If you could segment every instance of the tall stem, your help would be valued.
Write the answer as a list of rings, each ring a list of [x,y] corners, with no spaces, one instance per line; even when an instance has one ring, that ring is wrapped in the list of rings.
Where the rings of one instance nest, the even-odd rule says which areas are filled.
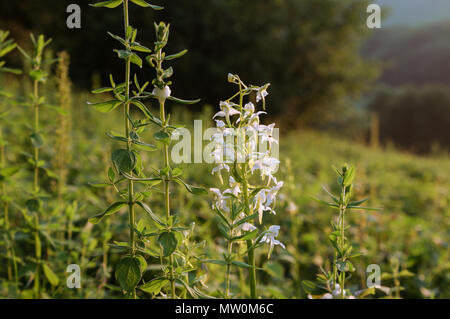
[[[8,205],[5,200],[3,203],[4,218],[5,224],[5,230],[6,234],[9,234],[9,224],[8,209]],[[8,279],[11,280],[12,278],[12,271],[10,259],[11,256],[9,247],[8,246],[7,255],[7,267]],[[0,169],[3,169],[5,164],[5,148],[2,144],[0,147]],[[6,188],[5,183],[6,182],[2,181],[2,195],[5,199],[6,197]],[[1,136],[1,131],[0,133],[0,138]]]
[[[131,151],[130,126],[129,119],[130,104],[129,102],[130,88],[130,74],[131,64],[129,59],[127,59],[125,69],[125,84],[126,88],[124,109],[125,133],[128,140],[127,147],[128,151]],[[134,184],[132,180],[128,180],[128,198],[129,212],[130,238],[129,243],[132,250],[132,256],[135,256],[135,237],[134,228],[135,224],[134,201]],[[124,12],[124,20],[125,38],[127,38],[127,30],[129,26],[128,0],[124,0],[123,4]],[[137,290],[133,289],[132,294],[134,299],[136,299],[136,291]],[[129,49],[129,42],[126,43],[127,49]]]
[[[225,298],[229,299],[230,297],[230,282],[231,268],[231,264],[229,263],[227,264],[226,277],[226,285],[225,294]],[[233,245],[232,241],[229,240],[228,242],[227,249],[228,254],[231,255],[232,253],[232,245]]]
[[[345,243],[345,225],[344,218],[346,207],[345,205],[346,201],[346,195],[345,186],[343,186],[342,190],[340,210],[339,219],[339,226],[340,236],[339,244],[341,251],[343,251]],[[345,271],[342,271],[339,276],[340,286],[341,298],[344,299],[345,297]]]
[[[171,216],[170,211],[170,189],[169,180],[165,179],[164,182],[164,190],[165,206],[166,216],[168,220]],[[170,281],[171,283],[171,289],[172,299],[176,299],[175,288],[175,282],[173,264],[174,266],[173,254],[169,256]],[[160,117],[163,124],[164,128],[167,126],[165,112],[165,102],[161,100],[160,103]],[[169,146],[166,144],[164,144],[164,162],[165,168],[170,168],[169,151]],[[162,54],[159,51],[158,55]],[[161,67],[159,64],[159,68]]]
[[[248,252],[248,264],[252,267],[249,270],[249,275],[250,295],[252,299],[257,299],[256,282],[256,269],[255,265],[256,265],[255,261],[254,248],[250,248],[254,245],[251,239],[246,241]],[[247,216],[250,214],[250,208],[249,195],[247,178],[246,165],[244,165],[243,180],[244,178],[243,188],[244,194],[245,208],[245,212]]]
[[[256,282],[256,264],[255,259],[254,248],[252,248],[253,244],[253,240],[247,240],[246,243],[247,247],[247,251],[248,263],[251,267],[249,270],[249,277],[250,295],[252,299],[257,299]],[[248,184],[247,177],[247,163],[242,164],[243,187],[244,199],[244,209],[246,216],[250,216],[250,205]],[[238,128],[240,129],[242,121],[243,107],[244,97],[242,85],[241,81],[239,81],[239,106],[241,113],[241,120]]]
[[[41,253],[41,242],[39,236],[39,212],[35,212],[35,216],[34,220],[35,226],[35,230],[34,234],[35,238],[35,251],[36,263],[37,263],[35,272],[34,287],[35,298],[40,298],[40,275]],[[38,101],[39,99],[39,92],[38,81],[34,81],[34,97],[35,101],[34,110],[34,132],[37,134],[39,131],[39,105]],[[34,193],[37,194],[39,190],[39,168],[38,164],[39,160],[39,149],[35,145],[34,150]]]

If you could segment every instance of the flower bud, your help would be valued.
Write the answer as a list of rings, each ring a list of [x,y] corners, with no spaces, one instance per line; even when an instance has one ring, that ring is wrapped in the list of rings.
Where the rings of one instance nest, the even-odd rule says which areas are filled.
[[[171,96],[171,91],[169,87],[170,86],[165,86],[164,89],[161,89],[157,87],[155,87],[152,93],[159,101],[161,103],[165,102],[166,99]]]

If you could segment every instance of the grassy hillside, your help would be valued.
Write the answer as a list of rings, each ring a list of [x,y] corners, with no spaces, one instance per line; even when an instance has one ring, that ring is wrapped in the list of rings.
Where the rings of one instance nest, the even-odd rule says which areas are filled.
[[[313,280],[320,267],[329,268],[333,250],[327,238],[331,231],[330,220],[336,218],[335,213],[314,201],[311,197],[325,198],[321,185],[327,185],[332,191],[336,191],[335,175],[332,166],[348,162],[357,166],[356,198],[370,197],[369,206],[383,208],[382,212],[351,213],[348,224],[353,225],[348,232],[349,239],[365,254],[357,259],[356,272],[351,280],[351,289],[357,290],[365,287],[366,267],[370,264],[379,264],[383,274],[382,286],[395,287],[389,275],[399,260],[401,270],[407,270],[413,274],[399,281],[405,290],[400,292],[402,297],[449,297],[450,271],[449,259],[450,183],[450,160],[446,158],[421,158],[392,151],[373,150],[357,144],[312,132],[292,132],[281,137],[281,166],[280,179],[285,181],[281,198],[276,207],[277,215],[266,215],[271,223],[281,225],[280,240],[287,245],[287,250],[277,249],[270,260],[266,261],[265,250],[261,249],[256,261],[266,270],[258,272],[266,289],[260,289],[264,297],[307,297],[301,285],[302,280]],[[84,278],[84,289],[75,292],[61,287],[51,293],[48,297],[118,297],[120,293],[113,290],[118,284],[110,274],[118,257],[117,251],[107,246],[115,241],[125,241],[127,232],[127,216],[123,214],[111,216],[107,225],[93,225],[87,222],[88,217],[95,215],[111,200],[111,194],[101,189],[90,187],[88,182],[103,182],[105,166],[109,161],[106,154],[112,146],[104,134],[106,127],[111,127],[120,122],[120,113],[97,122],[97,113],[82,104],[87,96],[79,95],[74,102],[78,107],[73,116],[72,148],[73,154],[68,181],[68,192],[64,197],[68,207],[74,207],[72,239],[68,242],[57,240],[56,244],[68,244],[70,248],[63,254],[56,255],[51,249],[46,258],[54,263],[54,271],[63,279],[68,259],[81,264]],[[183,207],[175,212],[188,222],[195,222],[197,229],[195,239],[205,240],[205,257],[220,259],[223,245],[214,215],[210,208],[211,196],[198,198],[186,197],[185,191],[178,189],[174,194],[176,200],[173,207]],[[217,179],[211,175],[209,165],[192,164],[184,166],[188,182],[207,187],[217,186]],[[9,147],[8,160],[13,163],[21,163],[20,151],[23,127],[20,123],[24,118],[24,109],[14,108],[16,124],[9,127],[10,135],[18,137]],[[218,289],[224,272],[220,265],[205,265],[207,292],[212,293]],[[18,254],[25,256],[29,251],[29,233],[18,228],[16,235]],[[27,187],[27,171],[23,170],[16,178],[16,183],[10,188],[18,191]],[[48,222],[47,227],[57,233],[61,226],[61,213],[54,212]],[[161,196],[156,192],[151,199],[152,207],[157,214],[161,214],[162,204]],[[1,279],[1,295],[6,296],[14,291],[11,282]],[[185,123],[191,123],[197,117],[187,112],[174,112]],[[21,260],[21,277],[24,282],[28,275],[27,257]],[[12,211],[12,225],[20,225],[23,221],[18,209]],[[205,124],[209,123],[213,109],[208,108],[201,114]],[[54,118],[47,114],[46,119],[50,128]],[[149,158],[157,167],[157,161],[149,152]],[[235,272],[233,283],[237,285],[240,281]],[[108,263],[104,266],[104,253],[108,256]],[[376,296],[385,297],[385,293],[378,291]],[[51,145],[54,137],[50,136],[47,142]],[[28,296],[26,288],[20,296]],[[48,160],[53,156],[51,152],[46,154]],[[51,179],[48,186],[51,190]]]

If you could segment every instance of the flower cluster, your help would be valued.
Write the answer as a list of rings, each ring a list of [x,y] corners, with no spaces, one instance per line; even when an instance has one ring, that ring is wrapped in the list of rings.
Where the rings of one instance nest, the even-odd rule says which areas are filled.
[[[222,170],[230,171],[230,166],[238,163],[245,167],[245,174],[259,176],[262,187],[254,187],[259,190],[251,196],[249,211],[258,213],[258,220],[261,225],[264,212],[275,214],[274,206],[277,194],[283,185],[283,181],[278,181],[274,175],[281,161],[271,155],[272,144],[277,144],[278,140],[274,137],[275,123],[268,125],[261,124],[260,116],[267,113],[263,111],[256,111],[256,105],[251,101],[243,105],[243,96],[253,96],[256,103],[264,101],[268,94],[267,89],[270,84],[261,87],[251,86],[246,86],[237,75],[229,74],[228,78],[229,82],[239,84],[240,92],[228,100],[220,102],[220,111],[214,115],[217,131],[211,139],[214,143],[214,148],[212,154],[216,164],[211,174],[217,174],[223,183]],[[240,183],[235,180],[240,178],[232,173],[229,179],[229,188],[224,190],[223,195],[217,187],[210,190],[216,195],[215,206],[228,213],[229,209],[226,203],[231,197],[237,198],[244,193],[240,188]],[[232,99],[237,98],[239,94],[240,104],[234,103]]]
[[[265,109],[265,99],[268,95],[267,91],[269,84],[262,86],[246,86],[237,75],[229,74],[228,81],[239,86],[239,91],[228,100],[220,102],[220,111],[215,114],[213,118],[216,123],[216,131],[211,138],[213,145],[211,156],[214,160],[215,166],[212,170],[212,174],[217,175],[223,185],[223,173],[229,175],[227,186],[223,191],[215,187],[210,189],[214,196],[213,208],[222,220],[221,231],[231,243],[240,240],[247,241],[247,250],[252,252],[249,256],[249,266],[254,267],[253,249],[265,243],[269,244],[269,258],[275,245],[286,247],[276,239],[281,226],[273,225],[266,230],[259,232],[256,223],[262,224],[264,213],[276,214],[275,210],[276,196],[284,184],[275,177],[280,162],[272,153],[272,146],[279,143],[276,136],[275,124],[265,125],[261,123],[260,116],[267,112],[257,110],[257,104],[262,101]],[[228,263],[232,258],[230,248],[230,253]],[[244,99],[248,100],[244,105]]]

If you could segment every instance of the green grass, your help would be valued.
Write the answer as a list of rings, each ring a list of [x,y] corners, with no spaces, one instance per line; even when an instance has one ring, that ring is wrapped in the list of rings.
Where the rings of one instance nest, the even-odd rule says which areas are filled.
[[[407,269],[415,275],[401,278],[401,296],[407,298],[450,297],[449,231],[450,215],[450,158],[445,156],[419,157],[393,150],[375,150],[356,143],[310,131],[288,132],[281,126],[280,153],[281,169],[277,176],[285,182],[276,206],[277,216],[266,214],[267,223],[281,225],[279,240],[287,245],[287,250],[276,249],[268,262],[266,246],[258,250],[255,262],[266,270],[258,272],[258,290],[262,297],[279,298],[305,298],[306,294],[301,285],[302,280],[314,280],[321,266],[329,270],[334,253],[327,238],[331,230],[330,220],[335,216],[334,212],[314,201],[312,197],[325,199],[321,185],[328,185],[335,194],[335,173],[331,165],[338,167],[346,162],[356,167],[355,198],[370,198],[367,206],[384,208],[379,212],[351,212],[347,225],[354,225],[345,233],[364,255],[354,259],[356,271],[345,287],[356,290],[365,288],[366,268],[369,264],[379,264],[383,274],[392,273],[393,258],[400,260],[400,269]],[[56,287],[42,287],[42,296],[52,298],[121,298],[121,292],[113,289],[119,285],[114,278],[114,268],[120,257],[116,248],[107,246],[115,241],[128,241],[127,215],[125,211],[106,219],[107,223],[93,226],[87,219],[102,212],[105,206],[113,200],[108,190],[90,187],[88,182],[105,182],[105,169],[109,164],[109,155],[114,146],[104,134],[109,128],[121,126],[123,114],[119,111],[99,120],[97,112],[85,104],[89,94],[79,93],[73,95],[72,130],[69,146],[73,155],[68,167],[67,186],[62,209],[48,200],[44,228],[53,234],[57,248],[47,249],[44,259],[50,263],[60,282]],[[14,184],[8,185],[10,194],[14,194],[16,206],[10,208],[10,224],[15,230],[16,254],[18,258],[20,292],[15,290],[13,281],[7,280],[7,267],[0,267],[0,297],[31,297],[32,288],[28,284],[34,265],[26,257],[33,254],[32,235],[24,226],[24,218],[18,207],[24,206],[26,198],[23,192],[31,182],[22,152],[27,146],[27,131],[25,125],[30,119],[27,107],[3,103],[0,107],[12,110],[8,120],[1,123],[4,136],[10,143],[7,149],[7,161],[23,167],[14,177]],[[174,213],[180,215],[186,225],[196,222],[194,241],[205,241],[205,248],[195,248],[195,255],[205,254],[205,259],[221,259],[222,247],[226,246],[217,229],[217,221],[211,208],[212,196],[191,197],[183,188],[175,188],[172,194]],[[184,165],[185,179],[188,183],[207,187],[217,187],[217,179],[210,174],[212,166],[201,164]],[[219,284],[225,281],[223,266],[209,265],[196,272],[208,287],[203,290],[210,295],[225,289]],[[211,120],[213,108],[208,107],[200,114],[191,114],[186,106],[175,106],[169,111],[174,122],[193,123],[193,119],[204,119],[204,129]],[[72,290],[65,287],[66,268],[69,263],[78,263],[82,270],[82,290]],[[235,272],[231,279],[231,290],[249,293],[245,272]],[[54,146],[57,136],[48,133],[41,156],[49,163],[55,155]],[[149,152],[142,157],[147,172],[162,165],[158,156]],[[163,196],[155,192],[149,200],[155,213],[164,216]],[[42,118],[43,127],[51,133],[57,125],[58,117],[47,112]],[[44,177],[41,185],[52,198],[58,197],[52,178]],[[150,258],[145,281],[151,280],[158,271],[158,260]],[[68,215],[73,216],[72,236],[70,240],[61,235],[67,230],[66,220]],[[9,81],[17,94],[23,96],[23,85]],[[395,282],[384,275],[381,285],[393,287]],[[6,252],[3,241],[0,247],[0,258],[4,259]],[[385,297],[384,293],[378,292],[374,297]],[[138,218],[146,222],[144,216],[140,212]],[[48,97],[52,100],[51,82]]]

